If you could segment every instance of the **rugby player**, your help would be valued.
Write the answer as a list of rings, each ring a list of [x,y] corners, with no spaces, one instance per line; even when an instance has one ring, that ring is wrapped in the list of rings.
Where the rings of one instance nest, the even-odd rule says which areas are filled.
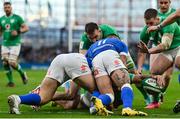
[[[14,87],[15,85],[13,79],[12,73],[12,69],[11,68],[15,69],[20,75],[24,84],[26,84],[28,80],[27,79],[26,73],[23,70],[18,62],[18,57],[20,52],[21,44],[21,34],[27,32],[29,29],[27,25],[26,25],[24,21],[20,16],[13,13],[12,12],[12,7],[10,2],[4,2],[3,6],[4,8],[5,15],[1,17],[0,18],[0,36],[3,35],[3,39],[1,49],[2,63],[8,79],[7,87]]]
[[[13,114],[20,114],[19,107],[20,104],[33,105],[37,105],[37,106],[46,104],[47,103],[52,99],[55,93],[56,89],[66,81],[70,79],[71,79],[79,85],[86,89],[90,92],[93,92],[96,88],[96,86],[92,75],[86,59],[84,55],[77,53],[72,53],[68,54],[62,54],[55,57],[51,64],[43,81],[42,81],[40,86],[41,86],[39,94],[35,93],[31,93],[26,95],[19,95],[21,96],[16,95],[12,95],[8,97],[9,109],[10,113]]]
[[[180,48],[180,36],[179,38],[180,29],[176,22],[168,26],[161,29],[161,30],[150,33],[146,32],[148,27],[160,24],[161,21],[158,15],[158,14],[157,10],[153,9],[147,9],[145,12],[144,17],[146,25],[141,32],[140,37],[141,42],[140,43],[138,47],[140,48],[140,52],[138,54],[138,68],[141,68],[144,62],[144,61],[146,54],[155,55],[157,56],[153,56],[154,58],[150,60],[150,71],[153,75],[154,74],[162,76],[158,79],[162,82],[161,84],[165,87],[167,88],[168,84],[169,84],[170,76],[172,72],[172,68],[173,64],[178,65],[179,65]],[[154,102],[153,102],[146,107],[150,109],[152,108],[156,108],[160,106],[158,102],[158,98],[155,98]],[[151,48],[148,49],[146,45],[150,42],[152,42],[155,46]]]
[[[93,102],[96,108],[102,107],[99,102],[102,102],[102,104],[107,106],[114,102],[114,93],[112,85],[114,85],[119,88],[119,93],[121,93],[121,97],[123,104],[122,115],[129,116],[147,116],[147,114],[143,112],[139,111],[136,111],[132,109],[133,95],[132,86],[131,88],[129,75],[126,67],[127,61],[126,57],[128,54],[128,49],[126,45],[121,41],[117,38],[105,38],[107,39],[100,40],[91,45],[87,52],[86,56],[88,60],[89,66],[92,66],[93,71],[97,86],[99,91],[99,95],[95,95],[99,98],[95,98]]]

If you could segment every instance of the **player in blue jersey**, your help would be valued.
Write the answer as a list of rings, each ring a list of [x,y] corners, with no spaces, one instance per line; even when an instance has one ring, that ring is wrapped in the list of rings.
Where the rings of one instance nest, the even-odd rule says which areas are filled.
[[[102,107],[102,104],[106,106],[111,104],[114,100],[114,94],[112,86],[112,84],[118,87],[119,91],[120,94],[121,92],[121,97],[123,104],[122,115],[131,116],[146,116],[147,114],[143,112],[132,110],[133,94],[132,88],[130,84],[130,80],[128,72],[126,66],[126,57],[128,53],[128,49],[126,45],[121,41],[116,38],[105,38],[107,39],[100,40],[91,45],[91,46],[88,50],[86,56],[90,67],[91,65],[93,70],[93,71],[96,82],[100,93],[92,101],[93,102],[96,109],[99,110],[99,107]]]

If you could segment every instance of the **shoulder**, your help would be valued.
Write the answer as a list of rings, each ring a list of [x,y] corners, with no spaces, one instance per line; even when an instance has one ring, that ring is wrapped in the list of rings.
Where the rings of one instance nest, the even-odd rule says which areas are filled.
[[[88,41],[88,38],[86,33],[84,32],[81,37],[81,41],[85,41],[83,42]]]
[[[140,34],[141,35],[148,35],[147,30],[148,27],[146,26],[144,26],[141,31]]]

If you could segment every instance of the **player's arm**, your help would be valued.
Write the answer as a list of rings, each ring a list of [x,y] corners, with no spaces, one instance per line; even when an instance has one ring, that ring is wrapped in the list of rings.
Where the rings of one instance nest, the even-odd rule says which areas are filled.
[[[148,49],[148,53],[150,54],[154,54],[159,53],[168,49],[169,49],[172,43],[173,37],[173,35],[169,33],[165,33],[162,37],[162,42],[158,45],[157,46],[150,49]]]
[[[178,19],[180,19],[180,9],[177,10],[177,11],[169,16],[160,24],[156,26],[152,26],[148,28],[148,32],[150,32],[161,29],[161,28],[166,26],[174,22]]]
[[[20,33],[24,33],[28,31],[29,31],[29,27],[24,23],[22,24],[21,25],[21,26],[19,30],[20,30]]]
[[[0,37],[2,34],[2,27],[0,25]]]
[[[137,63],[138,67],[137,73],[140,74],[142,73],[142,69],[144,62],[146,58],[146,53],[139,52],[141,51],[139,49],[138,54],[138,59]]]
[[[128,49],[127,45],[123,42],[121,41],[120,45],[122,46],[119,46],[123,49],[120,49],[120,54],[119,52],[120,56],[120,57],[124,65],[126,66],[127,62]]]

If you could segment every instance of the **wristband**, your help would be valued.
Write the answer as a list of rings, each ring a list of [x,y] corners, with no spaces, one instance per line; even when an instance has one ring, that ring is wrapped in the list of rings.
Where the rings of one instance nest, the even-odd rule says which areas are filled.
[[[16,31],[18,32],[16,33],[21,34],[21,31],[19,30]]]
[[[158,24],[160,25],[157,25],[158,30],[162,29],[163,25],[162,27],[162,24]]]

